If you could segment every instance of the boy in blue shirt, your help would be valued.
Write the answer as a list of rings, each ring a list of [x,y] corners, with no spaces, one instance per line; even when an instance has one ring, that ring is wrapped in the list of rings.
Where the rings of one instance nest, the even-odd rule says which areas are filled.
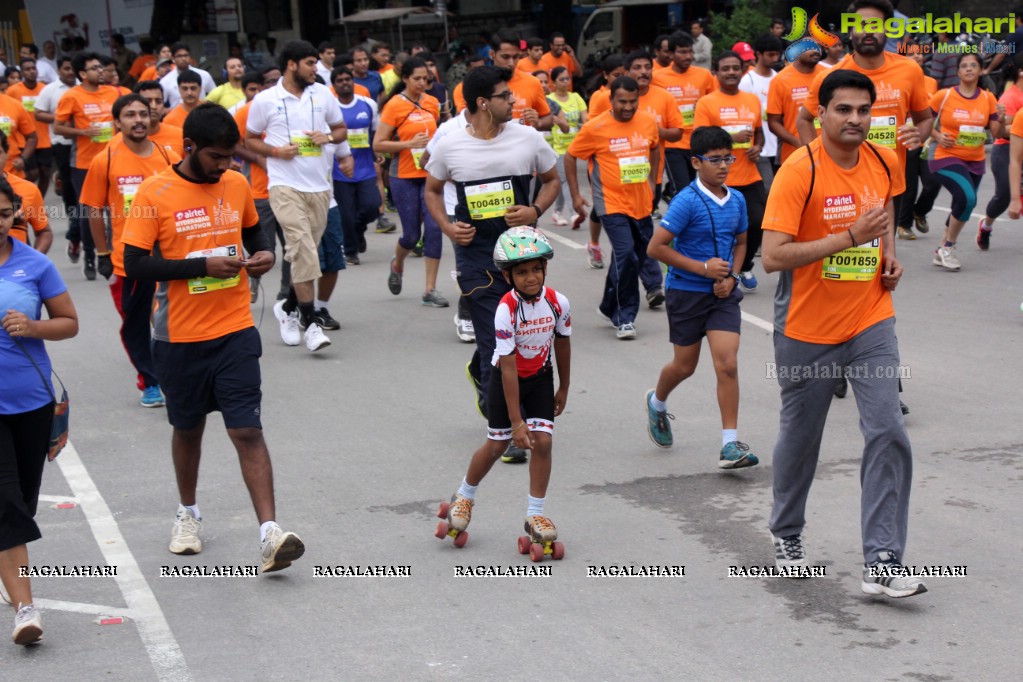
[[[707,336],[717,377],[717,393],[723,428],[719,467],[725,470],[753,466],[760,461],[737,436],[739,392],[737,366],[741,316],[739,302],[743,299],[734,265],[742,263],[746,249],[747,216],[744,196],[725,185],[729,169],[734,160],[731,137],[723,128],[707,126],[696,129],[691,138],[692,162],[698,178],[676,195],[649,243],[647,255],[669,266],[666,284],[666,305],[669,321],[669,337],[674,349],[674,358],[662,369],[656,388],[647,392],[648,434],[657,447],[668,448],[673,442],[666,401],[671,392],[694,373],[699,359],[703,337]]]

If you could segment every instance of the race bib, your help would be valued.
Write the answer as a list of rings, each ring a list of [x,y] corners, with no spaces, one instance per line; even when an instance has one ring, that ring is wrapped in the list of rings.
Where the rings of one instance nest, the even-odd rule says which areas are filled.
[[[682,116],[683,122],[686,127],[691,127],[694,122],[695,104],[684,104],[677,106]]]
[[[12,122],[10,118],[5,116],[0,116],[0,131],[3,131],[6,136],[10,138],[12,127]]]
[[[894,116],[877,116],[871,118],[871,126],[867,138],[868,141],[887,147],[891,149],[896,149],[897,135],[897,118]]]
[[[721,127],[731,135],[733,135],[745,131],[749,131],[752,133],[751,126],[744,124],[740,124],[736,125],[726,125]],[[733,144],[733,149],[739,149],[750,148],[752,145],[752,135],[749,141],[743,143],[735,142]]]
[[[318,157],[322,155],[322,151],[321,147],[313,142],[310,135],[301,132],[293,131],[290,133],[291,143],[298,146],[298,155],[304,157]]]
[[[139,185],[135,184],[123,184],[120,188],[122,196],[124,215],[127,217],[129,213],[132,203],[137,192]]]
[[[187,280],[189,294],[201,294],[234,287],[238,285],[240,278],[240,274],[226,279],[221,279],[209,276]],[[223,256],[230,257],[237,257],[238,253],[237,246],[232,245],[207,249],[189,253],[185,258],[202,258]]]
[[[618,158],[620,174],[620,181],[622,185],[643,183],[647,181],[651,170],[648,156],[642,154],[641,156],[623,157]]]
[[[34,114],[35,110],[35,106],[37,98],[36,96],[22,96],[21,101],[24,109],[30,114]]]
[[[819,118],[815,117],[814,118],[814,126],[815,130],[819,131],[821,128],[821,126]]]
[[[369,128],[361,128],[359,129],[348,129],[347,141],[352,149],[362,149],[369,148]]]
[[[477,220],[503,217],[507,211],[514,203],[514,194],[511,182],[506,180],[467,186],[465,188],[466,200],[470,217]]]
[[[822,279],[833,281],[869,281],[874,279],[881,261],[880,254],[880,240],[876,239],[867,244],[849,248],[822,259]]]
[[[956,142],[957,145],[971,148],[980,147],[986,143],[987,135],[984,127],[972,125],[964,125],[960,127]]]
[[[100,133],[96,136],[90,137],[90,141],[94,143],[109,143],[113,136],[113,121],[105,121],[103,122],[97,122],[93,124],[100,129]]]
[[[422,157],[425,152],[425,148],[411,148],[410,151],[413,159],[414,165],[416,170],[422,170],[420,162]]]

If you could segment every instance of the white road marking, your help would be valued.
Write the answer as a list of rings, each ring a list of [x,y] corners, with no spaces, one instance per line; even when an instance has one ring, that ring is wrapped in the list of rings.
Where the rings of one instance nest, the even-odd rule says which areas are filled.
[[[579,243],[548,230],[543,230],[544,233],[548,238],[563,244],[571,248],[580,250],[585,249],[585,245]]]
[[[73,445],[69,442],[57,460],[59,466],[83,512],[107,564],[119,567],[115,580],[128,608],[125,613],[136,623],[141,638],[159,680],[187,681],[192,679],[183,654],[167,622],[156,598],[145,579],[108,506],[89,475]]]
[[[38,497],[39,501],[43,502],[62,503],[77,503],[77,500],[73,497],[41,494]]]
[[[743,311],[741,314],[741,318],[743,321],[753,325],[769,333],[774,333],[774,325],[771,323],[747,312]]]
[[[130,609],[100,605],[71,602],[58,600],[40,599],[37,598],[32,601],[44,610],[55,610],[101,616],[118,616],[129,619],[135,618]]]

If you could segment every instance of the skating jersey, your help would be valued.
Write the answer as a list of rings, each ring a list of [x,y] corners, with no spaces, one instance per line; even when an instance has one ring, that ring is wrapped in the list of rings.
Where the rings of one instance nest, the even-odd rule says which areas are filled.
[[[554,337],[566,337],[571,335],[570,305],[567,297],[545,286],[534,302],[525,301],[513,290],[504,295],[498,305],[495,317],[496,347],[492,362],[495,367],[499,365],[500,357],[515,353],[519,378],[527,378],[536,374],[550,363],[551,350]]]

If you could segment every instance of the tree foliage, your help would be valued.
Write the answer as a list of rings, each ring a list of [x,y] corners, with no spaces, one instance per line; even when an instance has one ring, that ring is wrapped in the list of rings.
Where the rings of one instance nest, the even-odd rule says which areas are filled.
[[[728,13],[711,12],[709,17],[711,37],[714,45],[714,55],[731,48],[737,42],[752,42],[758,36],[769,31],[771,16],[767,8],[756,0],[737,0]]]

